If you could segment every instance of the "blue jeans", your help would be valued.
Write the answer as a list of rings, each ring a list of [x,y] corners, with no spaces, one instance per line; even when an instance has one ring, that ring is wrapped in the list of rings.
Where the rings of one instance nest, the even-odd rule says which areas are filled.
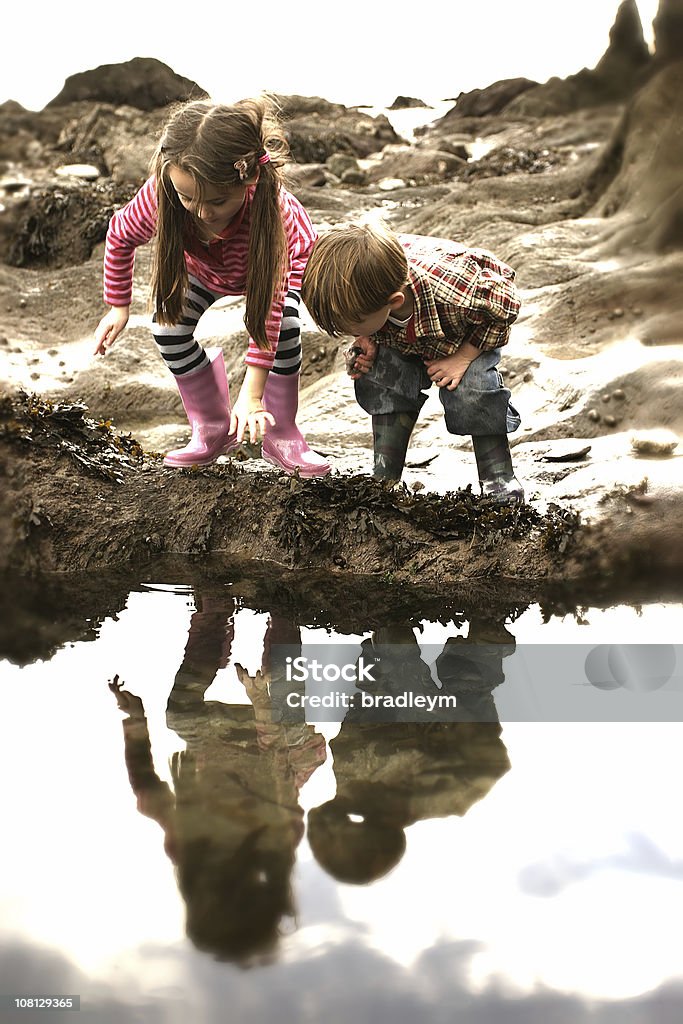
[[[515,431],[522,421],[510,400],[510,390],[505,388],[497,366],[500,360],[500,350],[484,351],[470,364],[458,386],[452,392],[445,387],[439,388],[439,397],[444,409],[446,428],[451,434],[472,435],[486,435],[505,434]],[[426,392],[432,385],[425,365],[419,356],[406,356],[389,347],[380,345],[375,363],[371,370],[355,382],[356,399],[362,408],[372,416],[396,412],[412,412],[417,416],[427,398]]]

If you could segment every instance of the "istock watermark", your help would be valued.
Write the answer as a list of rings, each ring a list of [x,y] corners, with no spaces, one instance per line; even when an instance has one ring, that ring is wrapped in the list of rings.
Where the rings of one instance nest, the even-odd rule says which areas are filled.
[[[347,643],[332,640],[327,644],[275,645],[271,648],[270,689],[273,720],[322,722],[363,721],[445,722],[464,721],[613,722],[683,721],[683,645],[661,644],[586,645],[582,644],[524,644],[469,641],[467,637],[450,637],[444,644],[378,643],[374,637]]]
[[[374,658],[372,664],[366,664],[362,654],[357,663],[353,664],[349,663],[340,665],[315,659],[310,659],[304,656],[292,657],[288,655],[285,659],[285,677],[288,682],[302,683],[310,680],[317,682],[337,682],[341,680],[349,682],[377,682],[372,672],[377,663]]]

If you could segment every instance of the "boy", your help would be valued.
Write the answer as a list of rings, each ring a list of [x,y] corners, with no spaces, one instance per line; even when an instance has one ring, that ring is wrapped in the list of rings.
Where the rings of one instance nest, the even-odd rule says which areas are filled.
[[[333,337],[349,334],[356,336],[349,367],[359,405],[372,416],[375,478],[399,481],[403,469],[410,436],[430,385],[437,384],[449,433],[471,435],[482,493],[500,505],[524,501],[524,491],[513,470],[507,433],[518,429],[520,418],[496,368],[520,306],[513,270],[489,253],[440,238],[394,234],[384,227],[355,225],[329,230],[314,245],[303,279],[302,298],[317,325]]]

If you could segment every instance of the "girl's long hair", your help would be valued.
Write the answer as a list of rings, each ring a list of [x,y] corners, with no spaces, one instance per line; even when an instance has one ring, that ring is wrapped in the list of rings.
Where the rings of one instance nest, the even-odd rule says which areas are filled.
[[[179,322],[188,283],[184,252],[187,237],[192,228],[192,213],[183,207],[169,177],[169,170],[173,165],[191,176],[194,182],[193,210],[202,205],[204,187],[232,188],[258,176],[251,207],[247,273],[245,326],[260,349],[271,348],[266,333],[266,324],[275,299],[283,292],[287,266],[287,246],[279,198],[283,180],[282,168],[288,155],[287,141],[277,119],[277,109],[273,100],[265,95],[240,101],[230,106],[206,100],[192,101],[177,109],[166,125],[152,160],[151,171],[156,176],[158,207],[157,237],[153,258],[151,287],[158,322],[171,326]],[[270,160],[262,165],[258,162],[267,150]],[[234,166],[242,160],[242,173]]]

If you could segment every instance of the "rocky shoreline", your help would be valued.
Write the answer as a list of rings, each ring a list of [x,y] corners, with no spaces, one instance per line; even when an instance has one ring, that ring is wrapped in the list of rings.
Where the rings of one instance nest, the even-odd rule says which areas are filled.
[[[683,11],[677,0],[661,0],[654,56],[647,53],[634,2],[625,0],[618,11],[608,50],[595,69],[541,85],[520,78],[460,97],[446,116],[422,128],[414,142],[400,139],[387,119],[312,97],[281,97],[292,153],[289,180],[318,227],[381,215],[396,230],[447,236],[492,250],[516,268],[524,307],[503,360],[503,371],[524,423],[513,439],[515,462],[537,521],[524,536],[475,530],[468,538],[442,538],[407,517],[402,501],[426,508],[432,498],[476,485],[469,441],[448,438],[432,395],[417,426],[409,456],[405,492],[383,503],[358,491],[358,506],[370,509],[364,531],[344,505],[342,528],[319,544],[330,522],[312,484],[291,484],[255,458],[190,474],[165,471],[153,454],[181,442],[187,432],[177,391],[160,366],[146,329],[148,255],[140,249],[131,325],[105,361],[91,359],[92,332],[101,314],[101,245],[110,214],[138,188],[168,103],[202,91],[155,62],[136,61],[73,77],[43,112],[31,113],[10,102],[1,106],[0,183],[0,378],[4,395],[0,428],[2,571],[27,573],[148,567],[172,555],[262,559],[339,575],[390,573],[397,581],[442,586],[469,580],[511,581],[520,586],[636,587],[649,581],[680,580],[683,473],[681,467],[683,316],[683,135],[683,51],[677,50]],[[370,431],[342,367],[341,346],[305,321],[302,424],[311,443],[330,457],[336,472],[328,507],[351,493],[370,466]],[[97,476],[66,447],[81,444],[58,425],[36,445],[25,438],[36,427],[21,391],[55,407],[84,403],[93,422],[114,423],[114,436],[133,434],[146,454],[126,467],[123,483]],[[242,380],[243,301],[231,299],[205,316],[202,341],[223,346],[233,392]],[[581,516],[563,550],[545,548],[542,527],[560,514]],[[291,527],[308,515],[310,533],[294,552]],[[387,536],[404,539],[410,554],[387,556]],[[133,70],[149,86],[121,93]],[[272,532],[286,507],[289,529]],[[175,528],[163,531],[171,512]]]

